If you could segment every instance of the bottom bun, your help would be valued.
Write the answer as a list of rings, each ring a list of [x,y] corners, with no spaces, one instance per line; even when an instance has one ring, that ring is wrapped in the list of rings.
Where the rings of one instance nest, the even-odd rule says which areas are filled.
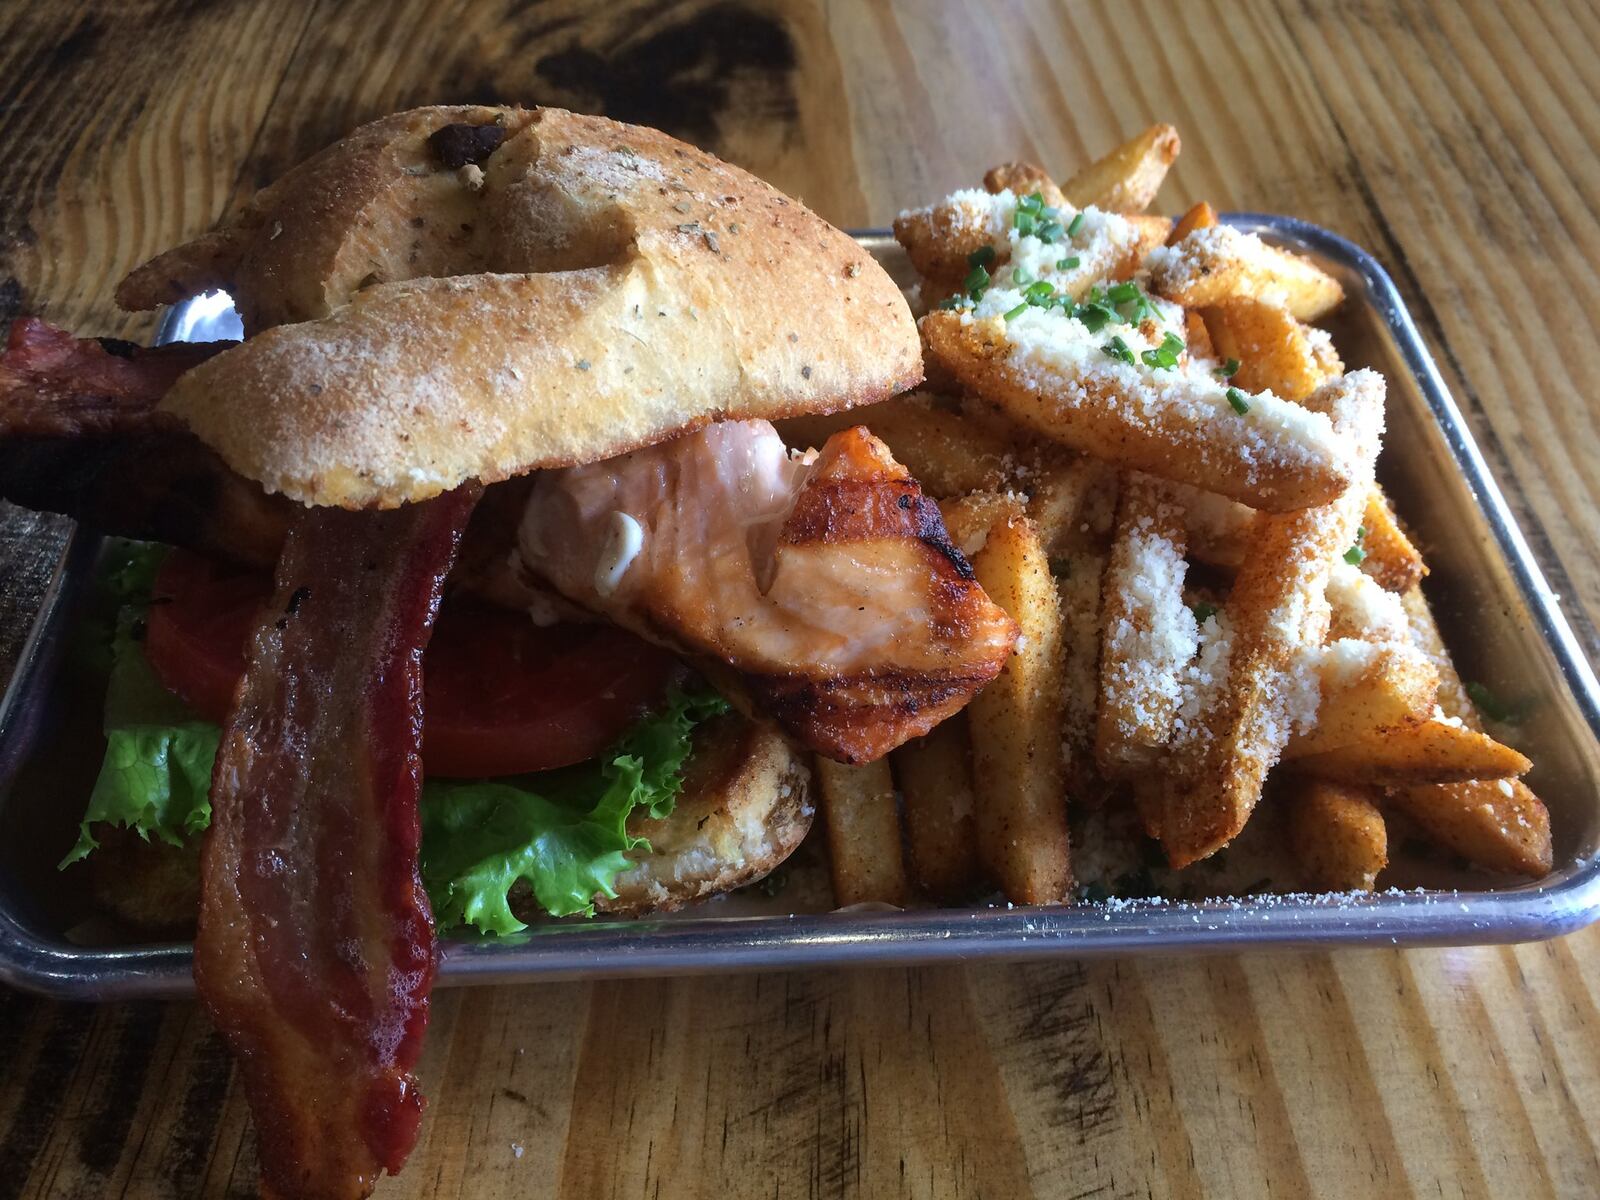
[[[704,725],[696,734],[693,754],[685,770],[684,785],[672,814],[660,819],[634,817],[629,823],[629,833],[646,838],[651,848],[628,853],[633,865],[615,880],[616,898],[596,900],[597,911],[632,915],[675,910],[690,902],[759,881],[779,865],[801,844],[815,814],[809,791],[810,774],[806,761],[774,727],[730,714]]]

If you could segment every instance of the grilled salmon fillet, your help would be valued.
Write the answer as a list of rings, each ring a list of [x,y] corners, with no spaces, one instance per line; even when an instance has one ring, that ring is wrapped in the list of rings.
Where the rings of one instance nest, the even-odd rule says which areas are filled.
[[[769,421],[722,422],[680,439],[599,463],[539,474],[519,531],[518,552],[526,569],[566,599],[693,659],[720,681],[736,681],[739,691],[808,747],[840,762],[873,761],[955,713],[999,673],[1017,638],[1016,625],[981,591],[966,560],[950,542],[938,509],[880,441],[860,426],[837,433],[817,452],[792,457]]]

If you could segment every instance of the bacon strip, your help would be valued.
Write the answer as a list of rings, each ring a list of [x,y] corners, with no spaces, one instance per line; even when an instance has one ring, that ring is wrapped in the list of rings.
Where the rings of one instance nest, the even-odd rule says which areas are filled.
[[[30,509],[63,513],[105,532],[171,543],[263,568],[275,561],[289,514],[288,504],[232,472],[216,454],[156,406],[178,375],[233,343],[175,344],[150,350],[114,340],[80,339],[34,318],[14,321],[0,363],[0,496]]]
[[[304,511],[292,524],[277,569],[274,598],[252,637],[245,674],[223,737],[212,781],[213,821],[204,845],[195,973],[201,997],[239,1062],[260,1138],[264,1188],[277,1197],[338,1200],[368,1196],[381,1171],[398,1172],[416,1139],[423,1103],[411,1070],[420,1052],[434,967],[433,922],[418,870],[422,659],[442,589],[477,494],[467,487],[433,501],[386,512]]]

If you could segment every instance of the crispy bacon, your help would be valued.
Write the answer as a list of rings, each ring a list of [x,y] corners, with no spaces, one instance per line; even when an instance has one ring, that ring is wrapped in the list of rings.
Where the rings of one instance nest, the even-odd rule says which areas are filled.
[[[156,406],[178,375],[232,343],[178,344],[148,349],[109,339],[80,339],[34,318],[14,321],[0,363],[0,496],[31,509],[64,513],[103,531],[171,543],[253,565],[268,566],[275,560],[289,513],[287,504],[233,473],[216,454]]]
[[[277,568],[274,599],[252,635],[246,672],[226,726],[212,781],[213,818],[202,856],[202,897],[194,970],[202,999],[239,1062],[259,1134],[264,1186],[274,1196],[334,1200],[368,1196],[381,1171],[398,1172],[416,1139],[423,1103],[410,1070],[419,1055],[434,967],[433,922],[418,870],[422,657],[443,586],[477,493],[462,489],[433,501],[382,513],[307,509],[292,524]]]
[[[539,475],[520,534],[520,555],[529,569],[567,599],[700,661],[718,678],[734,673],[751,699],[809,747],[843,762],[870,762],[957,712],[999,672],[1016,639],[1016,627],[979,587],[965,558],[950,544],[938,509],[881,442],[861,427],[837,433],[814,459],[791,459],[769,422],[722,422],[693,435],[613,460]],[[624,564],[615,552],[633,535],[623,517],[642,531],[636,554]]]

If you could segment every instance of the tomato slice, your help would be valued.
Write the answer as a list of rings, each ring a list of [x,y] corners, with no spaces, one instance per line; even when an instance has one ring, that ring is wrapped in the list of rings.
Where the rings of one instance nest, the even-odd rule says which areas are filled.
[[[614,626],[567,623],[541,628],[524,615],[461,599],[450,599],[443,607],[425,658],[423,760],[428,775],[478,778],[537,772],[584,761],[605,749],[646,711],[657,705],[682,668],[674,656]],[[224,721],[244,667],[245,643],[259,611],[271,594],[271,579],[175,549],[166,556],[155,580],[145,642],[148,659],[161,682],[208,720]]]

